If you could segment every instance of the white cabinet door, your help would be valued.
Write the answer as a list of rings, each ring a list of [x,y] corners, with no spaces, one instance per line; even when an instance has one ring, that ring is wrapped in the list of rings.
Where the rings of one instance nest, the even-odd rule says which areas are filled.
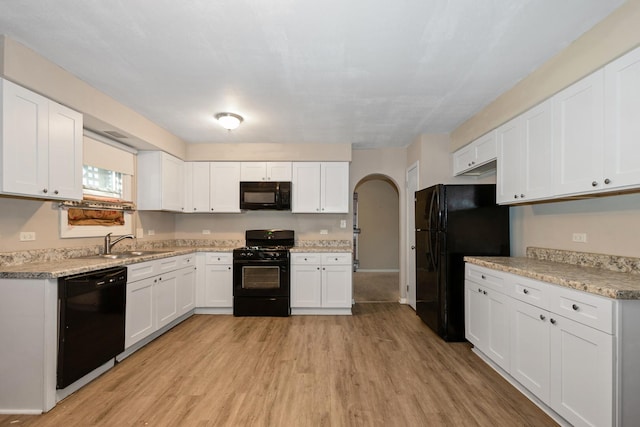
[[[162,208],[169,211],[184,212],[184,202],[183,198],[184,190],[184,176],[183,161],[167,154],[163,153],[162,158],[162,186],[161,190]]]
[[[613,336],[586,326],[560,316],[552,315],[552,324],[550,330],[551,346],[550,350],[551,360],[550,406],[572,424],[578,426],[604,426],[613,424],[613,375]]]
[[[83,157],[83,136],[82,132],[83,118],[81,114],[57,103],[50,102],[49,107],[49,198],[69,200],[81,200],[83,196],[82,191]]]
[[[465,338],[483,352],[487,342],[489,319],[489,309],[488,305],[489,301],[483,294],[487,290],[473,282],[465,281]]]
[[[524,113],[521,117],[522,135],[521,162],[521,197],[528,201],[553,197],[553,159],[552,101],[546,101]]]
[[[472,168],[475,161],[475,148],[473,142],[457,151],[453,155],[453,170],[455,176],[461,174],[467,170]]]
[[[240,194],[239,190],[240,176],[240,162],[212,162],[210,165],[210,211],[214,213],[233,213],[240,212]]]
[[[555,186],[555,195],[563,195],[595,191],[603,187],[603,148],[604,114],[603,104],[604,84],[604,70],[599,70],[557,94],[552,98],[553,106],[553,126]]]
[[[195,308],[196,288],[196,271],[194,267],[177,270],[177,298],[178,316],[180,316]]]
[[[521,119],[519,117],[504,124],[497,129],[498,157],[497,184],[497,200],[498,204],[516,203],[520,202],[524,197],[522,185],[522,174],[523,152]]]
[[[352,271],[350,266],[344,265],[322,265],[322,307],[329,308],[350,308],[352,305]]]
[[[266,162],[241,162],[241,181],[250,181],[248,182],[262,181],[266,180],[267,176],[267,169]]]
[[[183,212],[185,200],[183,196],[185,192],[184,177],[184,165],[182,160],[163,152],[154,151],[138,152],[137,159],[138,166],[137,175],[137,185],[138,191],[137,198],[139,210],[162,210],[178,212]]]
[[[320,189],[321,185],[320,176],[320,162],[294,162],[292,168],[293,172],[292,181],[292,213],[316,213],[320,212]]]
[[[292,162],[266,162],[266,179],[272,181],[288,182],[292,180]]]
[[[506,371],[510,372],[510,317],[512,300],[505,295],[493,290],[487,290],[486,298],[488,301],[488,334],[484,351],[491,359]]]
[[[550,377],[549,332],[549,312],[517,300],[512,300],[511,343],[511,364],[510,373],[517,381],[528,389],[545,403],[549,402]]]
[[[157,277],[157,280],[154,284],[155,313],[156,327],[159,329],[165,326],[178,317],[177,297],[178,281],[178,273],[174,271]]]
[[[197,303],[201,307],[216,307],[229,308],[233,306],[233,278],[232,265],[228,264],[218,264],[216,265],[206,265],[205,270],[205,283],[203,289],[203,295],[204,301]]]
[[[291,308],[314,308],[322,306],[322,279],[321,268],[319,264],[308,264],[304,265],[291,265]]]
[[[640,48],[605,66],[605,139],[606,143],[604,153],[604,189],[610,189],[631,186],[638,186],[640,182],[640,122],[637,115],[640,110]]]
[[[156,329],[154,322],[154,298],[153,291],[155,277],[145,279],[134,282],[127,283],[125,329],[125,348],[128,348],[137,342],[154,332]]]
[[[3,101],[2,120],[2,191],[6,193],[31,195],[40,197],[44,197],[48,191],[48,133],[49,101],[45,98],[3,79],[1,80]]]
[[[209,187],[210,183],[210,167],[209,162],[185,162],[185,212],[201,213],[210,211],[210,191]]]
[[[323,162],[321,165],[321,213],[348,213],[349,209],[349,162]]]

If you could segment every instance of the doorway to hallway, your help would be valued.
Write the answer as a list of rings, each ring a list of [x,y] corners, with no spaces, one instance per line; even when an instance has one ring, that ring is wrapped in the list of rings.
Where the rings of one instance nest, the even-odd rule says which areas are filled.
[[[399,265],[400,254],[399,241],[400,223],[399,212],[399,191],[395,182],[385,175],[374,174],[365,177],[355,186],[354,195],[354,301],[359,302],[387,302],[400,300]]]

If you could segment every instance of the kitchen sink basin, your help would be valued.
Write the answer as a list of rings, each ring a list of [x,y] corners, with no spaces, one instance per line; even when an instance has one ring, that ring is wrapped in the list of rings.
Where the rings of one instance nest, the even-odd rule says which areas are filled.
[[[122,252],[107,254],[101,254],[81,257],[87,259],[125,259],[137,257],[141,256],[159,254],[165,253],[168,251],[125,251],[127,252]]]

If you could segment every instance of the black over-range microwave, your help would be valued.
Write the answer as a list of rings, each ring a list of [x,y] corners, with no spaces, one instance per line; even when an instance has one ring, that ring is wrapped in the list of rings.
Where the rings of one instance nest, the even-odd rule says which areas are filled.
[[[291,182],[259,181],[257,182],[240,182],[240,210],[291,210]]]

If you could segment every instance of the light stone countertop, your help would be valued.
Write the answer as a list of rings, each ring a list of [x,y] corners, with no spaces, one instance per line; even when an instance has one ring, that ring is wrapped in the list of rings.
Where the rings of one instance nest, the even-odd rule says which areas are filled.
[[[463,259],[469,263],[488,268],[518,275],[606,297],[614,299],[640,299],[640,275],[636,274],[617,272],[604,269],[522,257],[479,257],[467,256]]]
[[[166,246],[150,248],[149,250],[158,252],[150,254],[120,259],[114,259],[96,258],[84,256],[66,258],[40,262],[27,262],[15,265],[6,265],[0,266],[0,279],[55,279],[61,277],[74,275],[114,267],[127,265],[175,256],[201,252],[231,252],[242,245],[238,244],[233,246]],[[305,245],[291,248],[291,252],[322,252],[326,253],[345,252],[350,253],[352,250],[350,246],[314,245]],[[114,250],[114,254],[119,252]]]

